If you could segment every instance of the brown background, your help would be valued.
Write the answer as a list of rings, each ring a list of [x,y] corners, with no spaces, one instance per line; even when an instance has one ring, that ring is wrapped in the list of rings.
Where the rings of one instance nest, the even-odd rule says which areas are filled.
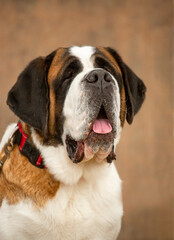
[[[123,182],[123,191],[124,213],[123,224],[119,240],[169,240],[174,239],[172,235],[173,220],[172,189],[172,176],[173,170],[172,157],[172,0],[112,0],[108,1],[102,0],[76,0],[72,1],[54,0],[47,1],[43,0],[20,0],[16,1],[0,0],[0,126],[0,138],[7,124],[17,119],[6,105],[6,99],[7,93],[16,80],[17,76],[30,60],[40,55],[46,55],[59,46],[84,45],[92,45],[111,46],[118,50],[125,61],[144,81],[148,90],[145,104],[130,127],[126,122],[117,151],[117,166]]]

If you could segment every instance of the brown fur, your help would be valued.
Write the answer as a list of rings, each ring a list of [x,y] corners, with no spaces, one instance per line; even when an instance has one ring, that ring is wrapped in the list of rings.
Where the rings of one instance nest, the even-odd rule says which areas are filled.
[[[122,75],[121,69],[120,68],[117,62],[116,61],[108,51],[102,47],[97,48],[109,59],[109,61],[113,63],[117,71],[118,72]]]
[[[121,126],[123,127],[125,121],[126,113],[127,106],[126,105],[126,98],[124,85],[121,90],[121,92],[120,99],[121,97],[120,101],[121,99],[120,114]]]
[[[2,171],[0,175],[0,204],[4,198],[7,200],[8,204],[14,204],[18,202],[23,199],[24,200],[28,198],[31,199],[36,206],[42,206],[50,199],[54,197],[59,187],[59,182],[54,179],[49,173],[46,169],[40,169],[32,165],[25,156],[21,155],[19,151],[18,146],[15,145],[13,150],[10,155],[9,159],[7,159],[3,166]]]
[[[63,61],[64,55],[66,50],[63,48],[59,48],[61,49],[58,49],[56,54],[52,62],[48,73],[48,77],[49,93],[50,98],[49,115],[49,126],[48,126],[50,134],[52,135],[54,134],[55,126],[55,112],[56,108],[55,97],[55,93],[53,88],[53,84],[52,84],[54,80],[58,74],[58,73],[62,67],[64,63],[64,59]]]

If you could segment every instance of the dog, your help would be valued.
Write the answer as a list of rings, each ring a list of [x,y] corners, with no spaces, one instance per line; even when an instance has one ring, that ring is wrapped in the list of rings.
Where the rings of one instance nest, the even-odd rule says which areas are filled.
[[[19,122],[9,125],[0,143],[0,240],[115,240],[119,234],[123,212],[121,192],[121,182],[114,163],[116,157],[115,152],[125,120],[131,124],[135,115],[139,110],[145,98],[146,88],[142,80],[127,66],[119,55],[114,49],[108,47],[75,46],[68,48],[59,48],[45,57],[39,57],[32,61],[19,76],[17,81],[8,94],[7,103],[9,107],[19,118]]]

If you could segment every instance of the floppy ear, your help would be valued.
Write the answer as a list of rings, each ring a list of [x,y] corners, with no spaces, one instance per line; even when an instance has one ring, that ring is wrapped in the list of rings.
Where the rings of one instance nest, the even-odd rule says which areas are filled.
[[[145,98],[146,88],[143,82],[126,64],[124,64],[125,70],[125,88],[127,92],[127,114],[126,118],[128,123],[131,124],[133,120],[134,115],[138,112]]]
[[[43,132],[45,132],[47,128],[48,113],[49,97],[48,87],[47,80],[47,76],[48,68],[51,62],[51,54],[46,58],[40,57],[32,61],[24,70],[18,77],[17,81],[8,94],[7,103],[12,111],[22,120],[33,127]]]
[[[126,119],[129,124],[131,124],[133,120],[134,116],[139,110],[145,98],[146,88],[146,87],[142,80],[126,65],[116,51],[111,48],[107,48],[107,49],[109,52],[114,58],[120,67],[121,70],[123,75],[123,81],[125,89],[126,95],[126,100],[127,110]]]

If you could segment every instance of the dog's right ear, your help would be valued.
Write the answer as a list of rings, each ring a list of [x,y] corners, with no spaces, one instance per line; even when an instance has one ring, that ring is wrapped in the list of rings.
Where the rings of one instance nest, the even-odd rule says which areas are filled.
[[[47,77],[48,69],[51,63],[54,56],[54,52],[45,58],[40,57],[32,61],[24,70],[18,77],[17,81],[8,94],[7,103],[12,111],[23,121],[35,128],[43,132],[46,132],[47,128],[48,113],[49,101],[49,92],[48,88]]]

